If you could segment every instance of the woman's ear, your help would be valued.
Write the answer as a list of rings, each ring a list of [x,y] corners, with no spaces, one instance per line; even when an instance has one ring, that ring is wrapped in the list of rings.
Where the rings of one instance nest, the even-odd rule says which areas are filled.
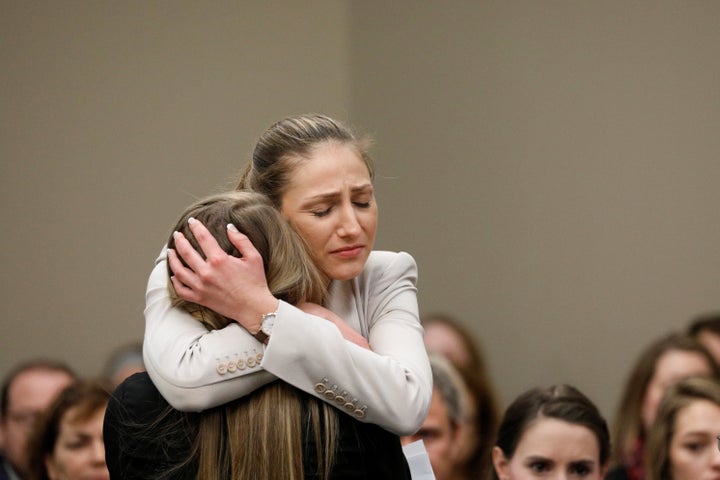
[[[504,453],[500,447],[495,446],[492,451],[492,460],[493,464],[497,477],[501,480],[509,480],[509,460],[505,457]]]
[[[60,478],[54,461],[51,455],[46,455],[44,461],[48,477],[51,480],[57,480]]]
[[[600,478],[605,478],[606,475],[608,471],[609,463],[610,462],[606,462],[605,464],[601,466],[600,471]]]

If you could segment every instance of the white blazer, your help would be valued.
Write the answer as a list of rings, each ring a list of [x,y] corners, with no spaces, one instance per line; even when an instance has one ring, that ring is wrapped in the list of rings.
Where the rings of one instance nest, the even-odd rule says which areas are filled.
[[[423,330],[419,322],[416,285],[418,269],[413,258],[407,253],[376,251],[371,253],[362,273],[352,280],[331,282],[327,307],[369,340],[371,352],[344,339],[335,325],[324,319],[308,314],[285,302],[280,303],[271,338],[267,346],[257,340],[242,327],[234,323],[221,330],[210,331],[184,310],[172,307],[169,297],[167,267],[163,250],[149,279],[146,293],[144,355],[146,369],[160,392],[174,408],[186,411],[201,411],[241,397],[278,378],[331,404],[365,422],[376,424],[399,435],[408,435],[418,430],[427,415],[432,393],[432,375],[423,341]]]

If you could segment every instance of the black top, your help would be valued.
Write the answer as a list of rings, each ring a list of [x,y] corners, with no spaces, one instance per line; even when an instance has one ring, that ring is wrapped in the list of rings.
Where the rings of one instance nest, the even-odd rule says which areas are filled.
[[[2,454],[2,452],[0,452],[0,480],[8,480],[12,477],[10,477],[10,472],[7,471],[6,468],[7,461]],[[7,468],[11,468],[8,463]]]
[[[604,480],[629,480],[630,477],[628,475],[625,467],[621,465],[610,469],[606,475]]]
[[[191,458],[192,437],[199,414],[195,413],[183,413],[172,409],[158,391],[146,373],[138,373],[125,380],[113,393],[106,411],[104,423],[104,434],[106,461],[112,480],[125,479],[194,479],[197,471],[197,462]],[[360,422],[345,413],[338,415],[339,435],[331,479],[366,479],[411,480],[409,468],[401,447],[399,437],[375,425]],[[306,439],[304,451],[304,468],[307,478],[316,478],[314,461],[314,442]]]

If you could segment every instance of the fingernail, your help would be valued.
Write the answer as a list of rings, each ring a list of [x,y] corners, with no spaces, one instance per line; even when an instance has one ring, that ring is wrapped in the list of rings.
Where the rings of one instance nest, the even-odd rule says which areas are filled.
[[[176,231],[175,230],[172,234],[174,239],[175,239],[179,238],[180,234],[180,232]]]
[[[189,217],[188,222],[191,226],[196,221],[193,217]]]
[[[227,229],[235,233],[239,233],[238,229],[236,228],[234,224],[230,223],[227,224]]]

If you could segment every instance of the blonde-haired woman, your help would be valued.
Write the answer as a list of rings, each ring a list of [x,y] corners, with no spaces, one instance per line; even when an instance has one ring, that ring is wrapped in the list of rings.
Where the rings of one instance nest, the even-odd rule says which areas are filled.
[[[162,254],[149,279],[146,297],[144,351],[147,371],[164,398],[179,411],[202,411],[248,395],[277,378],[311,395],[358,421],[379,426],[396,435],[412,433],[420,427],[428,411],[432,393],[432,378],[418,315],[416,262],[408,253],[373,250],[379,217],[373,181],[375,171],[367,149],[369,144],[340,122],[323,115],[309,114],[282,119],[261,135],[237,187],[263,193],[301,239],[329,294],[323,305],[293,305],[272,294],[259,252],[247,236],[231,228],[223,232],[242,257],[227,254],[199,220],[188,225],[205,256],[200,255],[180,232],[176,235],[175,247]],[[219,313],[234,322],[224,329],[209,332],[184,309],[173,307],[168,291],[167,266],[172,272],[171,281],[179,297]],[[252,368],[229,368],[238,360],[262,354],[262,362],[252,361]]]
[[[607,480],[645,480],[647,467],[645,461],[645,445],[649,428],[654,420],[659,403],[667,387],[684,378],[701,375],[719,377],[718,367],[706,349],[694,339],[686,335],[678,333],[672,333],[661,337],[650,344],[640,355],[629,375],[614,421],[613,436],[613,453],[611,459],[613,465],[607,476]]]
[[[150,377],[171,405],[185,411],[203,410],[239,398],[278,378],[324,401],[363,422],[376,424],[396,434],[410,434],[419,428],[427,413],[432,393],[431,374],[418,315],[417,292],[417,265],[408,253],[373,250],[379,215],[373,185],[374,168],[367,152],[367,144],[342,123],[323,115],[310,114],[287,118],[271,126],[258,141],[238,188],[264,193],[304,243],[329,292],[325,307],[368,341],[373,350],[364,349],[312,308],[300,309],[274,296],[268,287],[260,255],[246,236],[229,229],[225,234],[243,257],[228,256],[199,220],[189,226],[207,258],[201,257],[180,233],[175,240],[175,248],[162,255],[150,277],[146,296],[145,363]],[[172,282],[180,298],[202,305],[234,321],[229,327],[208,334],[185,310],[172,307],[168,292],[167,264],[172,271]],[[227,371],[226,364],[247,352],[263,353],[262,363],[250,369]]]
[[[720,384],[717,380],[700,377],[691,377],[676,384],[668,389],[662,402],[659,407],[656,419],[649,433],[647,447],[648,480],[720,480],[720,454],[717,437],[720,433]]]
[[[407,467],[396,437],[376,426],[361,424],[330,405],[282,381],[275,381],[257,390],[253,394],[198,414],[182,414],[166,407],[146,375],[134,376],[116,392],[107,417],[108,464],[114,478],[283,479],[319,478],[403,478],[407,476]],[[223,233],[228,223],[252,241],[263,262],[268,287],[273,294],[289,304],[312,305],[314,311],[325,314],[343,332],[347,327],[321,306],[327,294],[322,277],[310,259],[297,235],[263,194],[244,191],[215,195],[199,201],[184,212],[174,229],[182,234],[202,256],[206,255],[190,230],[190,224],[199,220],[217,238],[219,245],[227,254],[242,258],[241,254]],[[213,335],[233,323],[229,318],[207,308],[180,298],[170,285],[170,294],[174,305],[187,311]],[[255,370],[262,361],[262,352],[250,351],[241,356],[223,360],[226,371]],[[364,340],[355,331],[347,331],[347,336],[352,338],[362,345]],[[157,443],[157,438],[170,439],[165,447]],[[173,249],[177,232],[167,244]]]

